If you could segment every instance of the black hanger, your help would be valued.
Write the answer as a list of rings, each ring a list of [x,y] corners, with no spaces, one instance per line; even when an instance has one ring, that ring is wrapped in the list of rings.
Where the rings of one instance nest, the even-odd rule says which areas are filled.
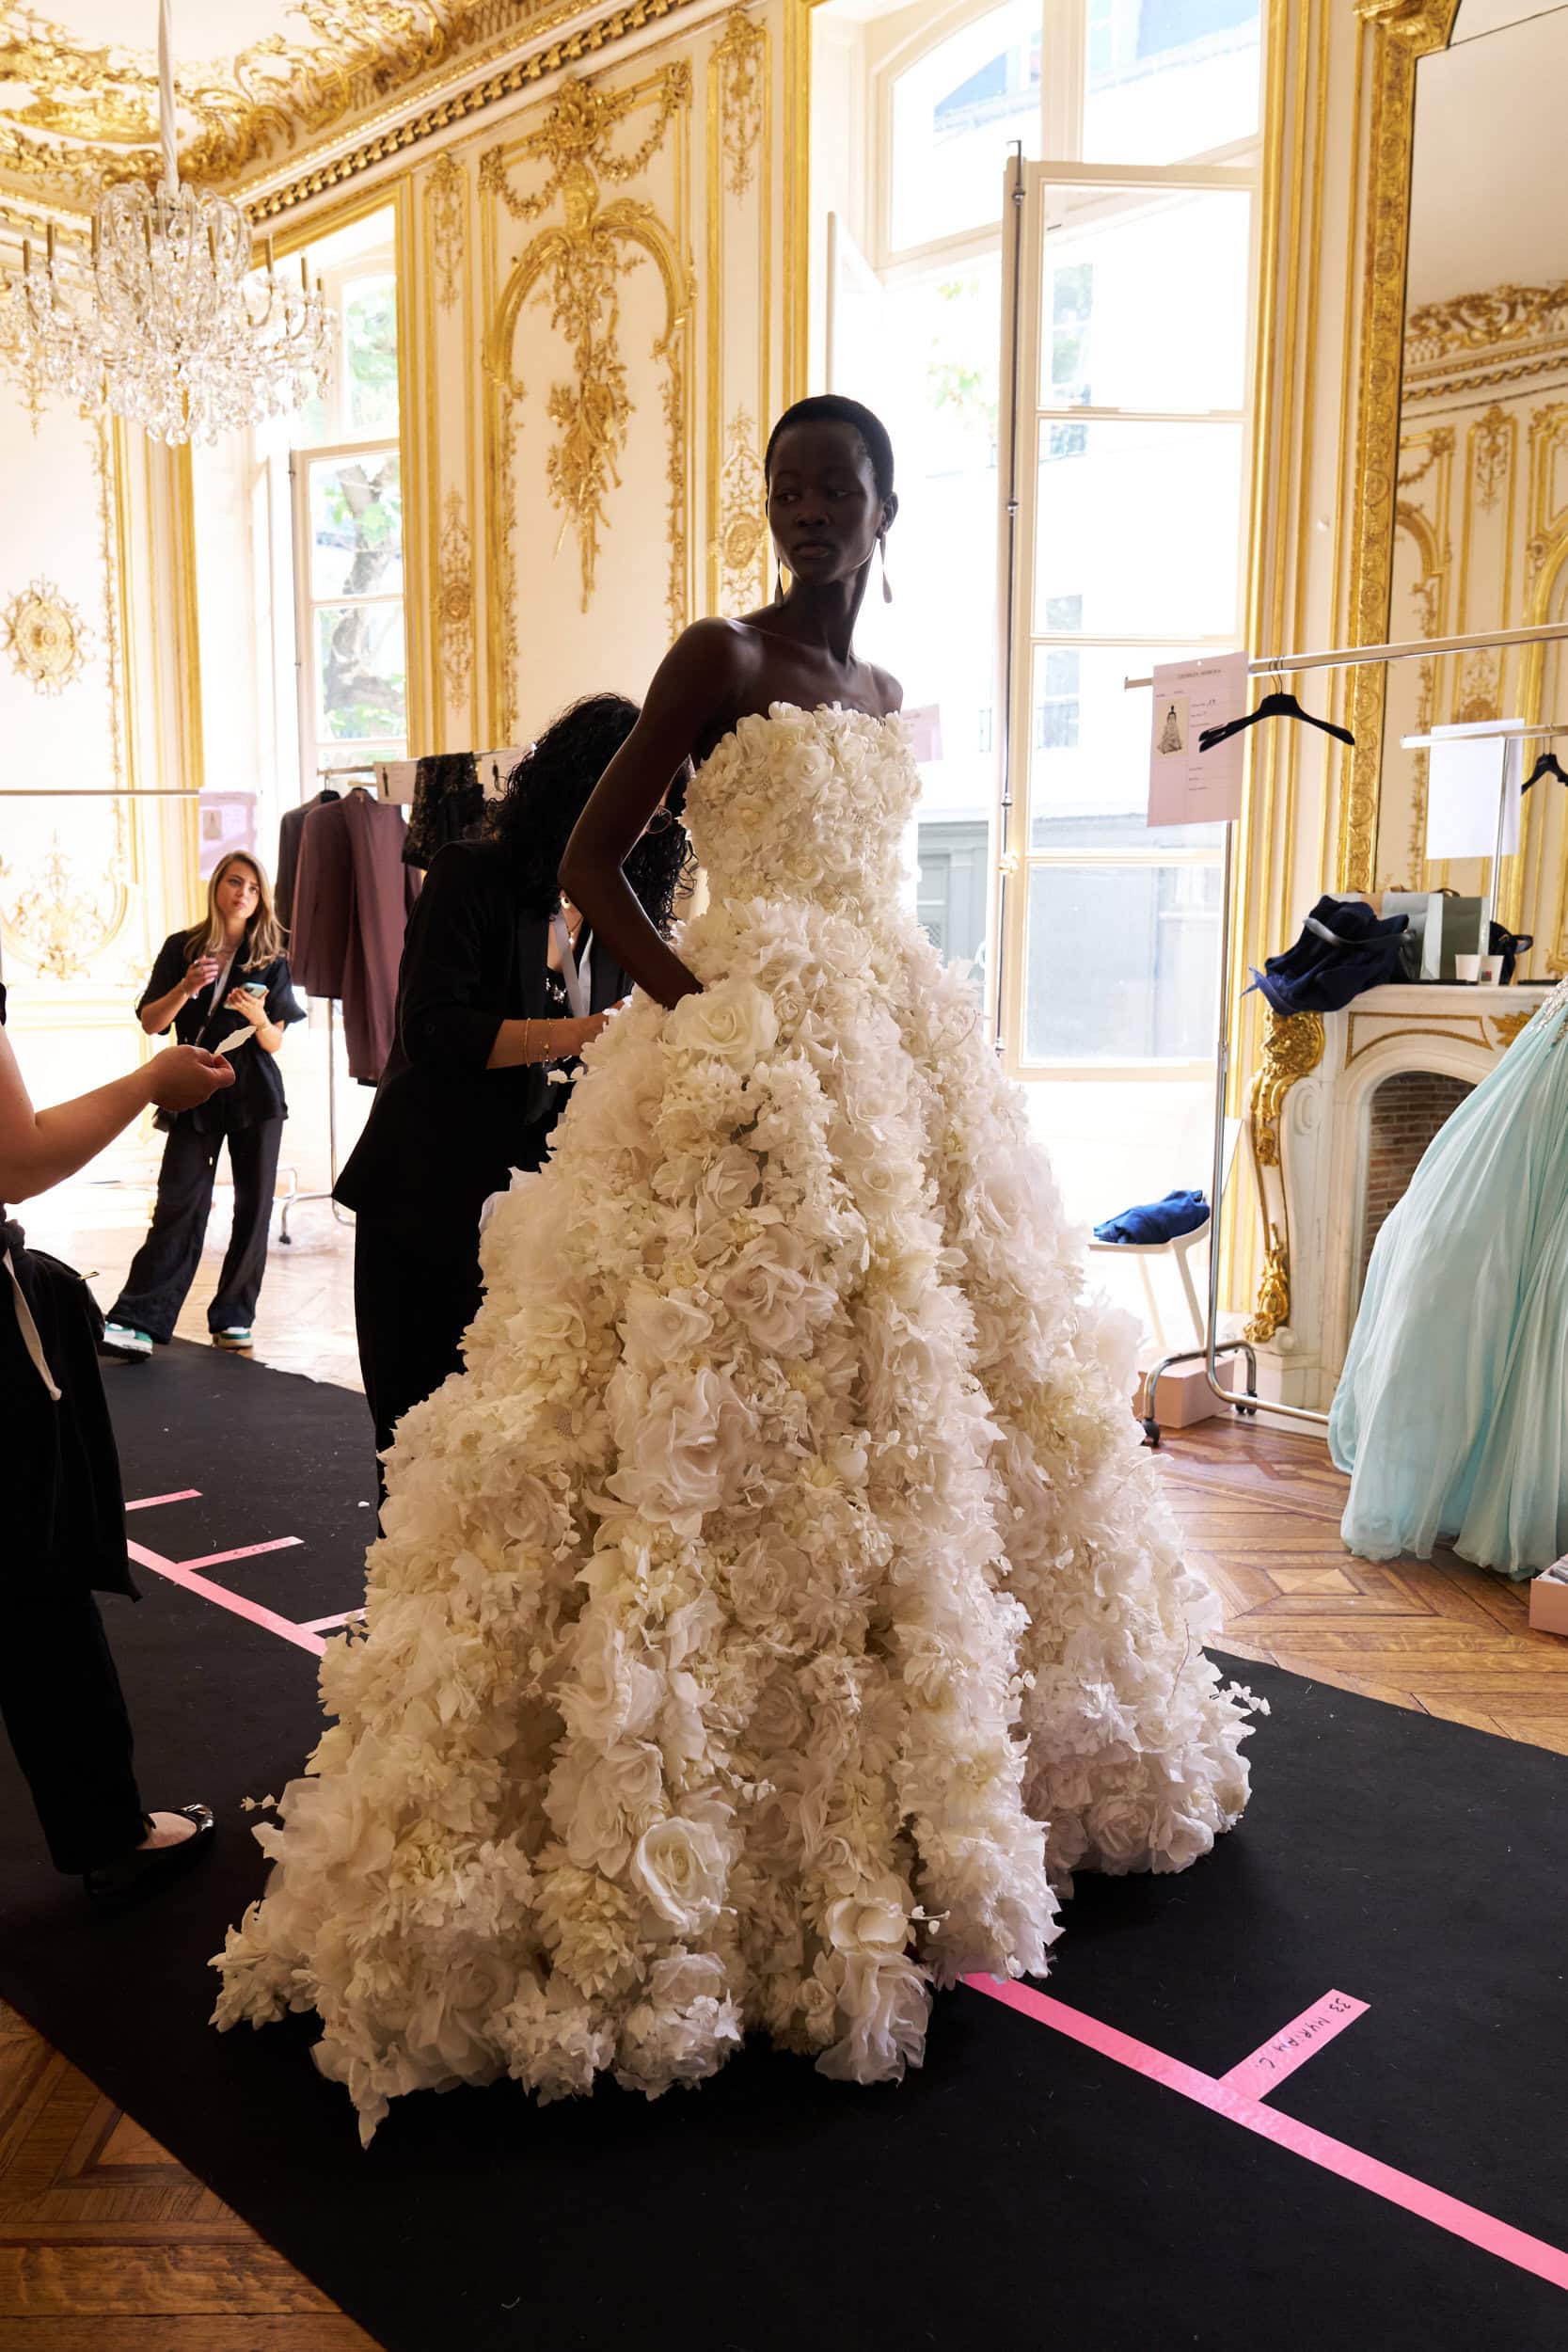
[[[324,786],[317,797],[322,803],[338,801],[341,796],[332,786]]]
[[[1254,711],[1231,722],[1203,729],[1199,737],[1199,751],[1204,754],[1265,719],[1286,719],[1305,723],[1354,748],[1354,737],[1346,729],[1306,711],[1293,693],[1276,690],[1266,694]]]
[[[1535,783],[1549,775],[1568,787],[1568,774],[1551,751],[1547,750],[1541,753],[1533,770],[1521,787],[1522,792],[1528,792]]]

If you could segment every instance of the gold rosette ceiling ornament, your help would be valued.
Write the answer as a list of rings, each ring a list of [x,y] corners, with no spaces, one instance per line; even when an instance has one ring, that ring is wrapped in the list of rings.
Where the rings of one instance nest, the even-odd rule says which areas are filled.
[[[155,188],[132,181],[108,187],[94,213],[90,261],[57,250],[52,225],[43,255],[24,244],[23,272],[9,285],[23,367],[42,388],[114,411],[171,446],[294,410],[327,380],[333,351],[332,319],[319,283],[312,289],[303,262],[298,285],[277,278],[269,249],[264,271],[254,270],[250,226],[237,206],[209,190],[180,183],[169,0],[159,0],[159,128],[164,171]]]

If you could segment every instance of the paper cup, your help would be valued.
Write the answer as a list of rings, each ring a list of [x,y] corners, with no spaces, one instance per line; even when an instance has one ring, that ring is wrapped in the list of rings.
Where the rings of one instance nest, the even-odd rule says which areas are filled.
[[[1501,984],[1504,958],[1500,955],[1488,954],[1481,958],[1481,979],[1482,984],[1497,986]]]
[[[1478,954],[1456,954],[1454,961],[1455,977],[1459,982],[1475,983],[1479,977],[1481,960]]]

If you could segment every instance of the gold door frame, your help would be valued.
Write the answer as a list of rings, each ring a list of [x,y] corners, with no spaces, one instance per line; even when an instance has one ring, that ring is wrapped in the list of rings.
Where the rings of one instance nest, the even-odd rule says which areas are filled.
[[[1448,47],[1461,0],[1355,0],[1362,43],[1370,45],[1366,220],[1359,308],[1360,333],[1355,449],[1351,480],[1352,527],[1349,644],[1386,643],[1389,634],[1415,121],[1416,69],[1421,56]],[[1355,738],[1339,818],[1336,879],[1341,891],[1369,891],[1373,887],[1384,736],[1386,673],[1380,664],[1352,671],[1348,723]]]

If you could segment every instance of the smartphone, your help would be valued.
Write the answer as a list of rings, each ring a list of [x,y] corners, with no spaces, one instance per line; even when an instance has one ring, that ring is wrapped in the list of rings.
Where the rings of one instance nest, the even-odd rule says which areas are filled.
[[[264,996],[268,991],[266,981],[245,980],[238,984],[245,992],[259,996]]]

